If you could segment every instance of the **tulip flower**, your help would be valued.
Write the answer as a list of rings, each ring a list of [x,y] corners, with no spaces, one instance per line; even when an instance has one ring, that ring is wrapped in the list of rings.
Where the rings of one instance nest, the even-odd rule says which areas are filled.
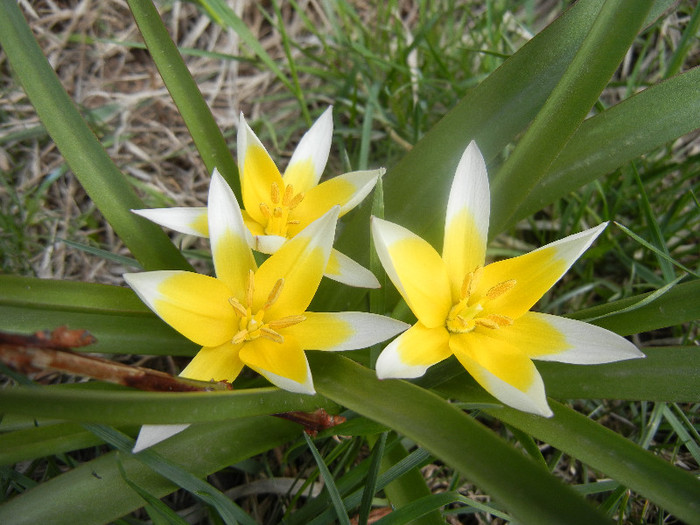
[[[355,171],[334,177],[318,184],[328,159],[333,131],[332,107],[329,107],[302,138],[292,156],[283,176],[261,142],[241,115],[237,141],[238,164],[242,189],[244,222],[252,234],[251,247],[260,252],[270,254],[278,250],[282,245],[336,205],[340,206],[340,217],[357,206],[372,189],[385,170]],[[210,234],[206,206],[132,210],[149,220],[183,233],[206,237]],[[371,272],[337,250],[332,250],[324,275],[337,281],[353,286],[377,288],[379,283]]]
[[[486,265],[485,259],[490,207],[489,185],[484,159],[473,141],[467,148],[458,165],[448,200],[442,255],[423,239],[399,225],[376,218],[372,218],[372,233],[378,255],[389,277],[417,318],[416,324],[388,345],[379,356],[375,369],[379,378],[414,378],[423,375],[428,367],[454,355],[479,384],[501,402],[517,409],[549,417],[552,413],[547,402],[543,382],[532,360],[545,360],[579,364],[596,364],[643,357],[642,353],[629,341],[603,328],[566,318],[530,311],[531,307],[553,286],[605,228],[605,224],[574,234],[524,255]]]
[[[124,274],[124,278],[137,294],[157,315],[187,338],[203,347],[181,374],[185,378],[207,381],[233,381],[245,365],[256,371],[280,388],[297,393],[314,394],[312,376],[304,351],[308,349],[335,351],[363,348],[380,342],[406,329],[407,325],[390,318],[362,312],[310,312],[306,310],[318,287],[330,255],[339,208],[335,206],[298,233],[258,267],[249,246],[249,233],[233,192],[216,170],[211,181],[208,204],[208,224],[216,277],[174,270]],[[183,429],[186,425],[146,425],[140,434],[136,450],[144,448]]]

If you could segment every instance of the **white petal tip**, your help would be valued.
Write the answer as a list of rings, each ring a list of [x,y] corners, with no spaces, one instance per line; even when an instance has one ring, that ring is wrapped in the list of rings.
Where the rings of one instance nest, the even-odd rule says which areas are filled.
[[[132,452],[137,453],[167,439],[183,431],[191,425],[187,424],[174,424],[172,425],[143,425],[140,431]]]

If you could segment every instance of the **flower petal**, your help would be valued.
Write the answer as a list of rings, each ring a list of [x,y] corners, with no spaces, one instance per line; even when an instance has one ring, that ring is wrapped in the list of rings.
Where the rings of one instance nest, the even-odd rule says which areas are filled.
[[[449,279],[445,264],[430,244],[403,227],[372,216],[371,228],[376,251],[387,274],[418,319],[427,327],[431,328],[443,325],[452,305]]]
[[[503,403],[519,410],[548,417],[553,415],[547,403],[544,387],[540,374],[525,353],[508,341],[491,337],[490,333],[481,333],[477,330],[466,334],[458,334],[450,337],[450,347],[459,361],[482,387]],[[489,332],[498,332],[501,330],[489,330]]]
[[[214,347],[203,347],[180,374],[180,376],[191,379],[202,381],[224,381],[233,382],[238,376],[244,365],[239,356],[239,353],[243,345],[240,343],[235,345],[228,341],[221,345]]]
[[[263,263],[255,274],[254,311],[259,310],[266,303],[270,293],[279,279],[284,279],[283,287],[276,301],[266,310],[265,319],[276,319],[291,315],[297,315],[304,312],[313,298],[327,264],[333,240],[339,209],[335,207],[325,215],[310,225],[300,233],[286,243]]]
[[[250,247],[253,241],[249,231],[244,223],[238,203],[232,191],[216,168],[212,174],[208,202],[208,215],[210,238],[214,265],[217,277],[226,283],[235,297],[242,297],[245,293],[247,279],[249,270],[257,268]]]
[[[172,207],[170,208],[138,209],[131,209],[132,212],[160,225],[171,229],[181,233],[202,237],[208,237],[208,232],[207,207]]]
[[[504,328],[518,340],[518,346],[533,359],[579,364],[599,364],[646,357],[630,341],[606,329],[583,322],[542,313],[528,312],[516,320],[512,326]]]
[[[220,280],[211,277],[190,272],[172,270],[137,273],[125,273],[124,278],[145,304],[167,323],[190,340],[203,346],[218,346],[231,339],[235,333],[235,313],[228,300],[232,295],[231,290]]]
[[[137,453],[181,432],[190,426],[190,424],[166,424],[164,425],[143,425],[141,428],[134,447],[131,453]]]
[[[325,213],[335,205],[340,205],[340,213],[341,217],[360,203],[371,191],[379,178],[385,172],[384,168],[376,170],[351,172],[331,178],[312,188],[306,192],[303,199],[290,215],[291,219],[298,220],[299,224],[289,226],[289,235],[293,236],[311,222]]]
[[[338,282],[351,286],[365,288],[380,288],[381,286],[379,282],[372,272],[340,252],[334,249],[331,252],[327,266],[324,272],[325,276]]]
[[[271,198],[272,183],[277,183],[279,191],[284,189],[284,183],[277,167],[265,148],[258,138],[249,126],[241,113],[237,140],[238,154],[238,164],[241,182],[244,207],[253,219],[261,224],[266,224],[267,220],[260,209],[260,204],[269,202]]]
[[[484,303],[484,315],[492,313],[503,315],[516,319],[530,309],[562,276],[583,253],[608,224],[604,223],[596,227],[566,237],[524,255],[490,264],[484,267],[475,288],[475,299],[478,300],[486,295],[489,289],[505,281],[516,280],[515,285],[506,293]]]
[[[420,321],[393,341],[385,348],[377,359],[376,368],[378,379],[395,378],[414,378],[422,376],[429,367],[449,357],[452,352],[449,346],[450,335],[445,328],[441,326],[434,328],[426,328]]]
[[[294,152],[283,177],[285,184],[291,184],[297,193],[307,191],[317,185],[327,163],[332,140],[333,127],[332,106],[329,106],[302,138]]]
[[[306,320],[283,331],[284,336],[291,335],[298,341],[303,349],[333,351],[353,350],[368,347],[390,338],[407,329],[410,325],[384,316],[361,312],[325,312],[321,313],[305,312]]]
[[[306,394],[315,394],[309,365],[305,355],[299,343],[292,336],[287,336],[281,344],[261,337],[245,343],[240,353],[241,360],[248,366],[267,378],[270,382],[287,391]]]
[[[484,264],[489,223],[490,205],[489,183],[484,158],[473,140],[464,152],[456,170],[449,197],[446,216],[442,257],[447,267],[452,287],[453,301],[459,301],[462,283],[466,275]]]

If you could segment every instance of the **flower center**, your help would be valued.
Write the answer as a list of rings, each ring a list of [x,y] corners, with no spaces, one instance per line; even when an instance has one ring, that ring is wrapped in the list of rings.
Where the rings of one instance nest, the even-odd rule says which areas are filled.
[[[260,209],[267,222],[264,230],[266,235],[277,235],[287,237],[287,230],[289,225],[299,224],[298,220],[289,220],[290,212],[300,204],[304,197],[303,193],[294,194],[293,184],[285,185],[283,195],[277,183],[273,182],[271,186],[270,197],[270,202],[260,202]]]
[[[511,279],[500,283],[490,288],[483,297],[477,300],[473,296],[473,292],[481,272],[481,266],[465,276],[460,293],[460,299],[450,310],[445,325],[450,333],[467,333],[472,331],[478,326],[493,329],[497,329],[504,326],[509,326],[513,324],[513,319],[505,315],[493,314],[482,315],[486,303],[510,291],[516,284],[516,280]]]
[[[280,334],[279,330],[302,322],[307,318],[303,315],[295,315],[277,319],[265,321],[265,313],[278,299],[284,284],[284,279],[279,279],[273,287],[266,302],[261,309],[253,314],[254,272],[250,269],[247,282],[245,304],[233,297],[229,298],[229,302],[234,309],[238,317],[238,330],[231,341],[234,345],[262,337],[280,343],[284,342],[284,337]]]

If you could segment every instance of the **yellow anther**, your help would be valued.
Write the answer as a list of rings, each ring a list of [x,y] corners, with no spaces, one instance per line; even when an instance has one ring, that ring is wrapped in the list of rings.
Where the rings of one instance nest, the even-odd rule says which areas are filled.
[[[260,327],[261,336],[274,342],[279,343],[284,343],[284,337],[278,333],[267,326]]]
[[[290,210],[295,208],[303,201],[304,197],[304,193],[299,193],[291,199],[291,200],[287,205]],[[291,185],[287,187],[291,187]]]
[[[279,204],[280,200],[280,189],[276,182],[273,182],[271,186],[271,200],[273,204]]]
[[[306,317],[303,315],[293,315],[282,318],[270,321],[267,326],[275,330],[286,328],[300,323],[306,320]]]
[[[296,225],[300,224],[300,221],[298,220],[289,220],[291,221],[287,221],[287,225]]]
[[[513,323],[513,319],[507,316],[498,314],[491,314],[485,317],[499,326],[497,327],[502,327],[511,326]]]
[[[283,205],[289,207],[289,204],[294,195],[293,191],[293,185],[290,184],[285,187],[285,191],[284,196],[282,202]]]
[[[245,341],[247,336],[248,336],[248,331],[246,330],[242,330],[235,334],[231,341],[232,344],[237,344],[241,343]]]
[[[254,274],[253,270],[249,270],[246,289],[246,304],[247,308],[252,308],[253,304],[254,284]]]
[[[248,316],[250,312],[246,310],[246,308],[235,298],[231,297],[230,299],[229,297],[229,302],[236,312],[240,317],[246,317]]]
[[[272,289],[264,306],[263,305],[263,310],[266,310],[276,302],[282,290],[284,283],[284,279],[279,279],[275,284]]]
[[[264,217],[268,219],[272,217],[272,213],[269,207],[266,203],[262,202],[259,205],[260,210]]]
[[[490,288],[486,293],[486,297],[489,299],[494,299],[500,296],[509,291],[516,285],[517,281],[513,279],[504,281]]]

